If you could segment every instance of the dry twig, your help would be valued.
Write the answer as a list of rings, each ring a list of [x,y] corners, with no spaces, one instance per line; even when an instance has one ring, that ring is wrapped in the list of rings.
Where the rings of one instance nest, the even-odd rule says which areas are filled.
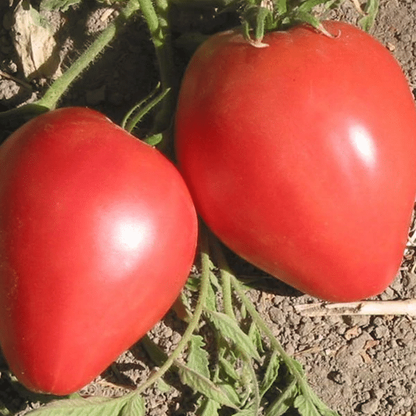
[[[7,73],[0,70],[0,77],[2,77],[13,81],[27,89],[31,90],[32,88],[32,86],[28,83],[13,76]]]
[[[303,315],[308,316],[355,315],[399,315],[416,316],[416,299],[408,299],[410,300],[380,301],[365,301],[359,302],[326,304],[326,303],[303,304],[295,306],[295,310]]]

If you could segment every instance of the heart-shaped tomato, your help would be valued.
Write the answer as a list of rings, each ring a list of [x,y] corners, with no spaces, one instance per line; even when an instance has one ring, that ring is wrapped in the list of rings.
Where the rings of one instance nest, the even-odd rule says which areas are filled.
[[[350,25],[339,22],[324,22],[324,26],[334,37],[328,37],[305,25],[266,35],[263,42],[269,47],[257,48],[245,41],[239,31],[234,30],[214,35],[199,48],[187,68],[181,89],[176,120],[176,148],[179,164],[193,196],[197,209],[214,233],[235,252],[253,264],[304,292],[330,301],[351,301],[371,296],[383,291],[396,275],[404,251],[416,190],[416,114],[414,102],[405,77],[396,61],[384,47],[368,34]]]
[[[157,150],[138,140],[97,112],[83,108],[65,108],[35,118],[16,131],[0,148],[0,344],[12,371],[29,389],[62,395],[75,391],[87,384],[161,319],[176,299],[187,278],[195,254],[197,231],[197,218],[189,192],[177,169]]]

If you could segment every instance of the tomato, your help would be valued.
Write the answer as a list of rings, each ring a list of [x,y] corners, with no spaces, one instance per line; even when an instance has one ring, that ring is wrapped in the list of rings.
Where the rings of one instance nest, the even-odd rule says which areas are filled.
[[[37,117],[20,128],[0,146],[0,344],[11,369],[21,382],[32,390],[63,395],[76,391],[91,381],[160,320],[174,302],[186,280],[194,258],[197,235],[197,217],[189,192],[178,170],[157,150],[133,137],[101,114],[92,110],[74,107],[56,110]]]
[[[191,191],[197,210],[214,233],[236,253],[259,268],[304,292],[329,301],[352,301],[378,294],[395,278],[403,255],[416,191],[416,114],[414,102],[405,77],[396,61],[384,47],[368,34],[346,23],[329,21],[322,24],[334,37],[325,36],[305,24],[283,32],[268,33],[264,38],[265,48],[256,48],[247,43],[237,29],[214,35],[197,50],[186,71],[181,88],[176,118],[176,151],[180,169]]]

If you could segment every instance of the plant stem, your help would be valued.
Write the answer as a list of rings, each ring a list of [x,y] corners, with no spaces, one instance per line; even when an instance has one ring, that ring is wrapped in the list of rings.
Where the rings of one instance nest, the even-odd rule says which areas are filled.
[[[137,0],[147,24],[152,37],[153,42],[156,48],[160,47],[163,43],[163,32],[159,31],[160,27],[158,15],[156,13],[155,9],[151,0]]]
[[[135,127],[135,125],[132,125],[128,126],[129,120],[131,120],[132,115],[137,111],[135,110],[140,110],[145,104],[154,98],[160,88],[160,83],[158,83],[154,90],[146,97],[137,104],[126,113],[123,119],[120,124],[121,127],[129,132],[131,132]]]
[[[168,95],[170,90],[165,90],[155,97],[146,105],[131,118],[125,125],[126,130],[131,133],[136,126],[144,116],[148,113]],[[134,110],[143,105],[146,99],[140,103],[132,110]]]
[[[25,120],[46,112],[55,108],[60,99],[72,83],[100,53],[116,35],[119,29],[123,26],[133,13],[139,9],[139,5],[136,0],[130,0],[126,6],[114,20],[113,22],[109,24],[93,43],[70,67],[64,74],[54,81],[41,99],[34,103],[29,104],[0,113],[0,121],[5,120],[9,123],[23,118]]]
[[[39,105],[36,103],[30,103],[32,104],[27,104],[20,107],[14,108],[6,111],[0,112],[0,122],[5,120],[7,124],[12,124],[17,120],[22,121],[20,120],[26,121],[33,117],[41,114],[46,112],[51,109],[43,105]]]
[[[307,395],[310,395],[310,388],[306,381],[306,380],[301,371],[293,363],[294,359],[287,354],[272,332],[247,296],[241,284],[232,272],[217,241],[213,242],[215,252],[217,257],[221,275],[230,279],[230,283],[255,323],[258,327],[269,339],[273,348],[277,351],[281,358],[296,380],[301,391]]]
[[[288,355],[280,344],[275,337],[270,329],[257,311],[254,306],[245,293],[240,282],[238,280],[233,274],[231,277],[231,282],[232,286],[240,298],[242,302],[246,308],[249,314],[252,316],[253,320],[262,332],[268,337],[274,348],[279,354],[282,358],[285,363],[291,368],[291,364],[292,358]]]
[[[259,328],[269,339],[273,348],[278,352],[282,360],[285,364],[296,381],[300,390],[305,397],[310,397],[312,392],[302,372],[294,363],[295,360],[287,354],[270,329],[255,308],[253,304],[246,295],[241,284],[235,276],[231,274],[231,282],[232,286],[240,298],[255,323]]]
[[[231,275],[225,268],[220,268],[222,291],[223,298],[224,312],[229,316],[235,320],[236,319],[232,303]],[[220,258],[218,259],[220,264],[223,259],[223,254],[217,243],[214,247],[215,255]]]
[[[137,389],[136,393],[139,394],[149,387],[166,373],[174,363],[180,355],[189,342],[193,333],[198,326],[205,305],[210,281],[209,282],[210,270],[210,263],[207,233],[203,229],[200,234],[201,256],[201,260],[202,268],[200,289],[198,301],[193,315],[181,339],[176,348],[159,370],[155,373]]]
[[[132,14],[140,8],[136,0],[130,0],[124,9],[122,9],[119,15],[113,22],[109,24],[93,43],[71,66],[63,75],[56,80],[41,99],[36,103],[50,109],[54,109],[61,97],[71,84],[88,66],[101,52],[115,36],[120,27],[123,26]]]
[[[171,93],[163,100],[161,108],[155,119],[154,132],[161,132],[167,130],[171,124],[172,117],[175,109],[178,87],[178,78],[176,75],[172,49],[168,15],[169,11],[169,2],[166,0],[156,0],[156,10],[151,0],[137,0],[139,3],[151,34],[155,49],[158,64],[160,80],[162,87],[162,91],[171,90]]]

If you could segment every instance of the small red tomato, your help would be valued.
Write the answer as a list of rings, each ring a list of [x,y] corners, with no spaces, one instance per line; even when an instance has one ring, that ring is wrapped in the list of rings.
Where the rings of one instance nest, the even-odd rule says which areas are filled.
[[[64,108],[42,115],[25,124],[3,143],[0,149],[0,344],[12,371],[25,386],[32,390],[62,395],[76,391],[86,385],[159,321],[174,302],[186,280],[194,258],[197,234],[197,218],[189,192],[177,169],[157,150],[136,139],[98,112],[83,108]]]
[[[348,24],[332,21],[323,25],[334,37],[325,36],[305,24],[283,32],[268,33],[264,38],[265,48],[256,48],[246,42],[238,29],[216,34],[202,45],[192,59],[183,79],[176,117],[176,150],[180,168],[190,188],[197,210],[216,235],[236,253],[265,271],[308,294],[331,301],[352,301],[372,296],[384,290],[395,277],[403,255],[416,191],[416,113],[413,98],[401,69],[389,52],[370,35]]]

